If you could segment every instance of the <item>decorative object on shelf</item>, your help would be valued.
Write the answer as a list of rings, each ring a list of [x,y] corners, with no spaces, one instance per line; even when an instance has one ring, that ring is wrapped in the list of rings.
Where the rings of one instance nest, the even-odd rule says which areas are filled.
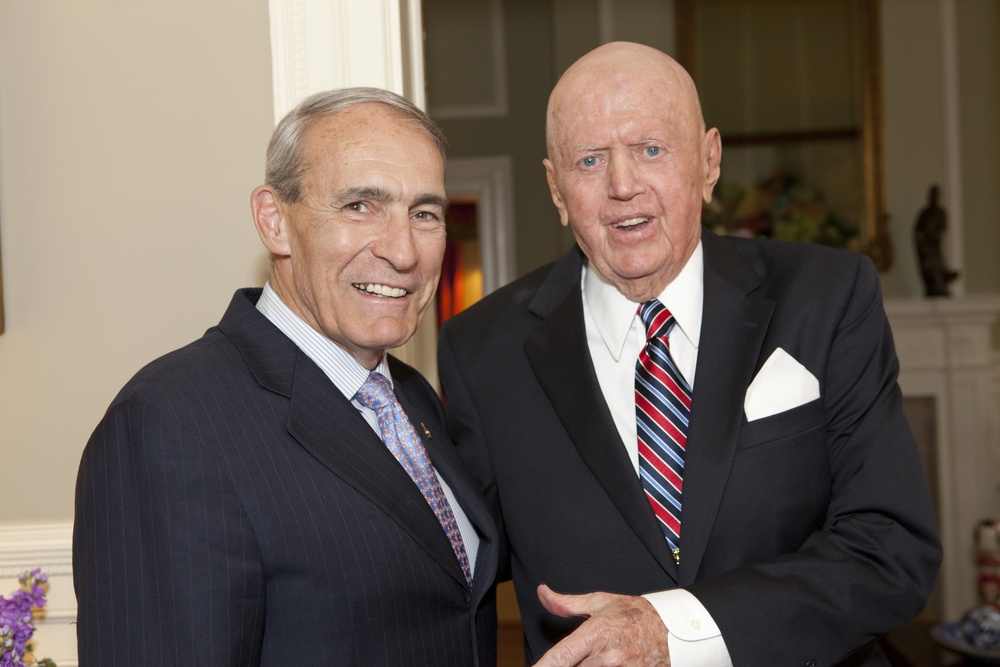
[[[1000,610],[990,605],[980,605],[967,612],[958,625],[959,632],[966,642],[978,649],[994,650],[1000,648]]]
[[[974,544],[978,562],[978,604],[967,611],[960,620],[948,623],[940,623],[932,629],[932,637],[939,643],[964,655],[976,664],[1000,664],[1000,521],[986,518],[977,524],[974,534]]]
[[[928,191],[928,205],[919,212],[915,225],[914,235],[921,273],[925,288],[925,295],[929,297],[940,296],[950,296],[948,285],[958,277],[960,273],[948,268],[943,257],[943,237],[947,227],[947,213],[938,203],[939,193],[937,185],[932,185]]]
[[[33,655],[30,641],[35,629],[33,625],[35,610],[41,610],[45,604],[45,586],[48,576],[37,569],[25,572],[19,577],[20,589],[14,592],[9,599],[0,595],[0,667],[18,667],[22,665],[44,667],[57,667],[51,659],[36,660]]]
[[[933,639],[946,648],[957,652],[969,659],[971,664],[1000,664],[1000,650],[976,647],[966,638],[961,629],[959,621],[949,623],[941,623],[935,626],[931,632]]]

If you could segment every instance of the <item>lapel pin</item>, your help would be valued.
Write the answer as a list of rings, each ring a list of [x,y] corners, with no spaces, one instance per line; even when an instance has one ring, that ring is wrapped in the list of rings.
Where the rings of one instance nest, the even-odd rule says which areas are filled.
[[[427,439],[431,439],[432,437],[431,433],[428,428],[427,428],[423,422],[419,422]]]

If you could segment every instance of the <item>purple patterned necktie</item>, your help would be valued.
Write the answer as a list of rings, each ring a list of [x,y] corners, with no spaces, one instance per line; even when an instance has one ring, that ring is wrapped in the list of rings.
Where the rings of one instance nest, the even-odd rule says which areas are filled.
[[[470,588],[472,584],[472,573],[462,537],[452,509],[444,492],[421,440],[399,403],[387,378],[378,372],[372,371],[355,397],[363,405],[375,411],[384,443],[417,486],[430,506],[447,535]]]
[[[677,369],[669,350],[668,335],[675,322],[673,316],[656,298],[641,305],[638,312],[647,330],[647,343],[640,353],[636,366],[635,389],[640,478],[648,500],[660,524],[675,560],[679,564],[680,555],[679,542],[684,462],[692,393],[691,388]]]

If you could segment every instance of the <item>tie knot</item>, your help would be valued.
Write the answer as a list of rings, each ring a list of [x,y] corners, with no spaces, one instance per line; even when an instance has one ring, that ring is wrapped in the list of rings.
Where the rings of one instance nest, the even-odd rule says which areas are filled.
[[[377,411],[393,403],[394,401],[394,394],[391,384],[385,376],[373,370],[354,397],[364,406]]]
[[[647,342],[656,337],[666,337],[675,321],[672,315],[659,300],[655,298],[640,305],[638,309],[638,313],[646,328],[646,338]]]

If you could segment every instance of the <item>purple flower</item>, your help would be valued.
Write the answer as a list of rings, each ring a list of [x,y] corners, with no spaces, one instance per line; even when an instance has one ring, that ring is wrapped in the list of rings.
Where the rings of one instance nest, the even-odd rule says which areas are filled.
[[[41,609],[46,603],[44,585],[48,579],[47,575],[41,572],[40,567],[33,570],[24,572],[19,578],[21,589],[13,593],[10,598],[0,596],[0,667],[15,667],[23,665],[28,643],[34,633],[33,618],[33,608]]]

